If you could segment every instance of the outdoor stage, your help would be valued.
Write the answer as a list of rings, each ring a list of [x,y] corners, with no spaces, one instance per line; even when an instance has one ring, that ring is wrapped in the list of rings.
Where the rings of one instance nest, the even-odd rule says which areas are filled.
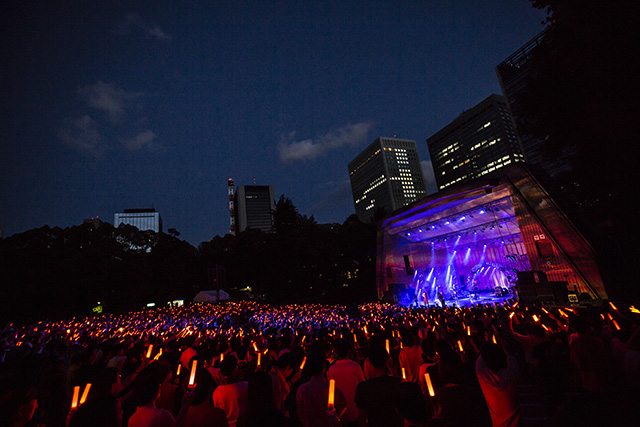
[[[447,304],[468,305],[480,302],[498,302],[510,298],[524,298],[526,303],[566,303],[567,294],[580,295],[593,301],[607,298],[594,258],[593,250],[526,167],[514,164],[467,184],[456,186],[425,198],[395,212],[381,223],[378,234],[377,281],[379,298],[395,300],[404,305],[427,305],[440,304],[439,299],[443,297]]]

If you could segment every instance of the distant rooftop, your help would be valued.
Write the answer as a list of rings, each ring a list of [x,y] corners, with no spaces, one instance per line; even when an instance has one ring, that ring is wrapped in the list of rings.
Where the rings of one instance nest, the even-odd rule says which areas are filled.
[[[153,208],[140,208],[138,209],[124,209],[124,213],[150,213],[155,212],[157,211]]]

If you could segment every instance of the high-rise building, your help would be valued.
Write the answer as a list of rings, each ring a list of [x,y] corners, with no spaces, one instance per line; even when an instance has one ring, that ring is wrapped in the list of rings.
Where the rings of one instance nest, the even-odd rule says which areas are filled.
[[[153,208],[145,208],[141,209],[124,209],[124,213],[114,213],[114,227],[118,227],[122,223],[134,226],[141,230],[151,230],[157,233],[162,231],[162,220],[160,214]]]
[[[265,232],[269,232],[273,231],[273,218],[272,214],[275,209],[275,203],[274,190],[273,186],[261,185],[242,185],[237,187],[234,198],[235,204],[236,219],[235,224],[238,232],[244,231],[248,228],[261,230]]]
[[[434,135],[427,139],[428,146],[437,184],[440,190],[460,182],[465,182],[481,176],[514,162],[522,162],[524,158],[506,102],[502,96],[493,94],[474,107],[462,113],[452,122]]]
[[[370,222],[374,217],[374,212],[380,210],[389,213],[426,196],[426,186],[417,150],[416,142],[412,140],[383,137],[379,137],[370,145],[350,162],[348,166],[356,214],[361,221]]]
[[[519,97],[527,92],[527,83],[532,77],[531,59],[535,49],[544,44],[546,39],[547,29],[539,34],[494,68],[496,73],[509,110],[514,120],[516,132],[522,147],[526,162],[539,166],[551,176],[556,176],[560,173],[569,169],[569,163],[565,157],[571,153],[565,153],[553,160],[543,158],[541,149],[543,144],[542,140],[527,133],[524,129],[524,116],[520,110]]]

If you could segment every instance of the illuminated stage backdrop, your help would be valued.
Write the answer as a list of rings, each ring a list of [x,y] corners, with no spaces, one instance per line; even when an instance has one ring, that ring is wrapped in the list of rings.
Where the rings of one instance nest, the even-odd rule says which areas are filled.
[[[527,167],[517,163],[468,183],[452,187],[427,197],[389,215],[382,221],[378,231],[377,280],[378,295],[381,300],[389,292],[401,295],[402,303],[433,303],[440,293],[447,300],[472,297],[486,293],[498,293],[510,291],[516,284],[518,271],[542,271],[551,282],[567,282],[570,290],[575,289],[577,293],[588,293],[593,300],[606,299],[606,293],[596,265],[594,251],[552,199]]]

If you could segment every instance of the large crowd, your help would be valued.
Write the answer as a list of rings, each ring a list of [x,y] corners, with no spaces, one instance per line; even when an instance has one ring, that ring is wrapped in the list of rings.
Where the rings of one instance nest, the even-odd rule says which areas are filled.
[[[273,306],[252,302],[233,302],[160,308],[119,315],[106,315],[24,326],[7,325],[0,332],[0,426],[186,426],[386,426],[638,425],[640,397],[640,312],[634,307],[616,307],[613,303],[589,307],[524,307],[512,301],[504,304],[412,308],[389,304],[367,304],[355,307],[312,305]]]

